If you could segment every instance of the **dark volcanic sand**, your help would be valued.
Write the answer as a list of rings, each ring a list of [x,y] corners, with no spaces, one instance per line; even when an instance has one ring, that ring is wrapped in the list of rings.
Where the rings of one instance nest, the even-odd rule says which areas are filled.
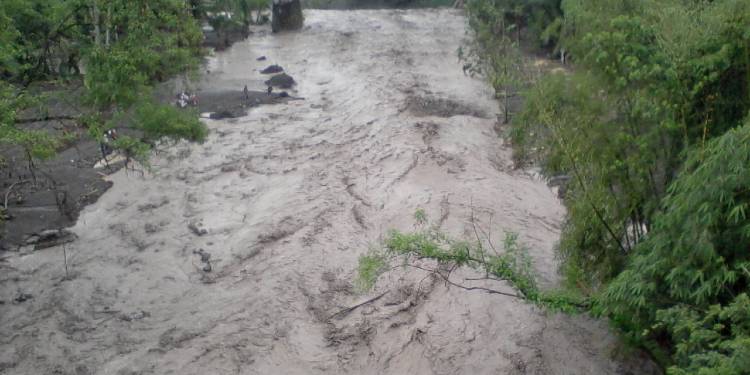
[[[265,91],[259,91],[249,90],[246,98],[242,90],[237,91],[217,91],[203,92],[198,94],[198,108],[201,113],[213,113],[222,114],[221,118],[241,117],[245,115],[248,109],[262,105],[282,103],[295,98],[286,97],[280,92],[274,92],[269,94]]]
[[[0,249],[13,250],[29,235],[46,229],[66,227],[74,224],[81,209],[96,200],[111,186],[111,182],[103,181],[102,175],[115,171],[115,166],[111,169],[94,169],[93,166],[100,158],[99,144],[87,138],[76,140],[77,143],[62,151],[53,159],[38,165],[35,184],[25,162],[18,159],[19,152],[15,150],[3,150],[2,155],[6,157],[12,155],[16,156],[16,162],[11,161],[0,177],[0,187],[2,187],[2,199],[8,196],[8,211],[9,218],[2,227],[2,237],[0,241]],[[9,191],[10,186],[15,183],[14,187]]]

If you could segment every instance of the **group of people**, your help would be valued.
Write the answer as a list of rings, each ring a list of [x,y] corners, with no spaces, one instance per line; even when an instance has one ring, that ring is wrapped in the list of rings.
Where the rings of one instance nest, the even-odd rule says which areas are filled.
[[[183,91],[176,95],[177,100],[176,103],[178,107],[183,108],[187,107],[188,105],[193,106],[197,106],[198,102],[197,99],[197,95]]]

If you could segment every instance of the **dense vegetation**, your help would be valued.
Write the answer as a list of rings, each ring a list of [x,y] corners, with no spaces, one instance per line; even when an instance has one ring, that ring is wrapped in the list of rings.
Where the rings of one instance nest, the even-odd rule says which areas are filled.
[[[189,73],[197,67],[203,54],[200,22],[204,20],[215,25],[217,32],[231,28],[246,28],[253,20],[253,10],[257,22],[267,2],[260,0],[219,0],[213,1],[179,0],[135,1],[123,0],[75,0],[57,1],[35,0],[5,0],[0,3],[0,144],[22,147],[31,166],[35,160],[52,157],[63,140],[41,130],[31,130],[25,125],[37,120],[63,119],[76,121],[78,126],[88,129],[88,134],[98,137],[122,118],[116,114],[132,112],[136,121],[128,126],[144,136],[139,138],[126,138],[115,144],[137,153],[142,161],[149,142],[164,136],[199,141],[205,137],[205,127],[196,118],[156,103],[151,94],[154,85],[176,75]],[[81,97],[79,101],[66,101],[79,116],[48,114],[49,92],[75,97]],[[75,90],[79,83],[83,85],[83,91]]]
[[[59,150],[77,142],[78,137],[89,136],[100,142],[108,129],[120,128],[120,137],[109,145],[146,167],[152,146],[162,140],[178,140],[203,141],[208,131],[193,111],[176,109],[154,94],[155,85],[179,75],[189,75],[195,72],[204,54],[201,23],[206,22],[214,26],[215,33],[225,44],[247,34],[248,24],[264,20],[261,16],[268,3],[264,0],[59,0],[2,0],[0,4],[0,147],[4,148],[0,160],[0,168],[12,181],[5,181],[9,191],[14,185],[26,182],[26,172],[19,174],[18,156],[27,159],[22,168],[27,169],[35,189],[57,188],[49,174],[39,170],[39,162],[54,157]],[[0,206],[0,224],[5,217],[4,208]]]
[[[160,115],[169,109],[156,109],[150,94],[152,85],[177,74],[186,72],[196,67],[200,60],[202,35],[198,22],[192,15],[189,2],[177,0],[142,1],[113,0],[109,1],[93,0],[48,1],[36,0],[6,0],[0,4],[0,144],[21,146],[31,162],[53,156],[60,143],[51,133],[41,130],[29,130],[25,125],[36,120],[55,119],[56,114],[47,115],[48,90],[82,97],[73,110],[78,116],[62,116],[67,120],[75,120],[78,126],[88,128],[88,133],[96,136],[114,125],[110,114],[128,111],[133,107],[139,108],[140,120],[153,123],[149,115]],[[162,117],[157,118],[163,124],[144,135],[152,137],[175,136],[200,141],[206,135],[203,126],[196,118]],[[194,130],[175,134],[173,120]],[[82,82],[83,90],[75,91],[76,82]],[[141,123],[134,123],[131,128],[140,129]]]
[[[590,296],[595,312],[610,318],[632,342],[648,349],[671,374],[743,374],[750,370],[750,221],[747,217],[750,200],[750,2],[744,0],[536,0],[472,0],[466,5],[475,42],[467,54],[470,67],[486,75],[500,93],[525,89],[525,101],[520,113],[512,119],[510,135],[516,145],[519,162],[538,162],[548,175],[570,175],[565,201],[568,213],[559,248],[567,283]],[[539,77],[522,70],[518,50],[522,46],[566,58],[575,68]]]

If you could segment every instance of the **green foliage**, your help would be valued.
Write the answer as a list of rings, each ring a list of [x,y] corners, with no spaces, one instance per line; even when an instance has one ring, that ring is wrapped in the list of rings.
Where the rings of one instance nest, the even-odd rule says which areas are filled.
[[[675,374],[702,373],[740,374],[747,369],[750,335],[750,303],[746,292],[750,281],[750,222],[746,215],[750,196],[750,121],[707,143],[706,149],[694,148],[678,178],[674,181],[664,202],[664,211],[656,217],[653,228],[646,239],[638,245],[625,270],[607,286],[598,301],[598,311],[609,316],[637,342],[668,341],[674,363],[669,372]]]
[[[146,87],[147,78],[137,67],[128,51],[109,51],[101,49],[97,49],[88,56],[89,67],[85,79],[88,98],[93,104],[101,108],[105,108],[116,103],[125,106],[129,106],[139,98]]]
[[[534,301],[542,299],[532,271],[532,264],[531,259],[528,254],[528,249],[522,246],[518,241],[518,234],[511,232],[507,232],[504,239],[503,253],[498,256],[489,256],[486,261],[489,266],[489,272],[499,278],[508,280],[529,299]]]
[[[135,128],[142,131],[146,139],[157,140],[164,137],[174,140],[184,139],[197,142],[203,142],[208,134],[208,130],[204,123],[202,123],[194,112],[181,110],[173,106],[165,105],[160,105],[149,102],[142,102],[134,110],[135,113],[133,121]]]
[[[89,136],[94,139],[102,139],[106,130],[115,128],[117,124],[124,122],[132,124],[130,128],[137,131],[138,137],[121,135],[111,144],[115,149],[119,150],[128,158],[136,161],[145,167],[149,167],[149,157],[152,144],[162,140],[176,141],[181,140],[186,140],[194,142],[203,142],[208,134],[208,128],[199,119],[196,113],[192,111],[179,109],[173,106],[157,104],[150,101],[142,100],[133,106],[131,111],[118,113],[110,120],[105,122],[95,116],[86,119]]]
[[[52,157],[61,143],[62,139],[53,136],[48,132],[37,130],[28,130],[21,127],[16,124],[16,116],[18,112],[31,106],[36,102],[31,98],[22,94],[18,94],[18,90],[13,87],[13,86],[0,81],[0,144],[21,147],[26,157],[30,168],[33,167],[35,160],[45,160]]]
[[[531,259],[528,255],[528,249],[519,243],[517,234],[509,232],[505,236],[502,253],[497,253],[484,247],[480,241],[468,241],[451,238],[424,221],[416,220],[421,229],[410,233],[393,230],[389,231],[383,242],[383,249],[379,251],[372,251],[366,255],[360,257],[359,284],[365,286],[373,284],[381,272],[387,270],[386,263],[395,258],[400,258],[404,265],[416,260],[431,259],[448,268],[469,267],[477,270],[487,275],[488,279],[507,282],[523,299],[541,306],[558,311],[576,312],[588,303],[575,293],[560,291],[541,291],[535,279]],[[420,209],[415,214],[415,218],[426,219],[426,214]]]
[[[507,35],[513,38],[518,44],[523,39],[529,41],[532,46],[543,47],[554,47],[562,30],[560,26],[562,13],[560,0],[471,0],[466,2],[466,9],[471,29],[477,34],[480,43],[487,44],[499,36],[503,37]],[[492,34],[486,34],[486,30]]]
[[[17,131],[12,133],[8,136],[12,141],[14,143],[21,146],[32,159],[43,160],[51,158],[55,153],[60,144],[60,140],[52,136],[48,133],[44,131],[39,131],[28,130],[24,131]]]
[[[17,73],[20,67],[17,62],[20,46],[16,45],[20,37],[20,32],[16,29],[13,21],[6,13],[4,7],[0,7],[0,77],[5,76],[9,76]]]
[[[739,295],[727,306],[718,305],[711,305],[705,311],[697,312],[685,306],[677,306],[657,312],[657,323],[653,328],[657,330],[665,330],[671,333],[672,339],[677,342],[674,355],[675,365],[669,367],[667,373],[673,375],[702,374],[742,374],[750,368],[750,320],[747,315],[750,310],[750,298],[744,293]]]
[[[646,0],[593,2],[563,1],[568,46],[578,58],[580,67],[575,74],[548,76],[526,93],[526,106],[514,123],[511,137],[518,147],[517,158],[539,160],[548,174],[568,174],[573,177],[566,199],[569,213],[560,248],[568,276],[577,278],[573,283],[595,288],[620,273],[632,248],[643,239],[660,207],[669,185],[682,164],[685,151],[738,125],[750,108],[750,62],[747,30],[750,25],[750,6],[747,2],[731,1],[689,4],[680,1],[654,3]]]
[[[27,105],[25,102],[26,97],[22,95],[17,95],[17,91],[14,86],[0,80],[0,132],[7,132],[11,126],[15,125],[16,115],[19,109]]]
[[[643,237],[644,219],[655,209],[661,191],[665,189],[660,183],[665,178],[657,175],[654,166],[657,162],[656,152],[663,154],[659,143],[671,130],[657,127],[647,128],[645,122],[637,122],[644,134],[636,138],[632,137],[637,125],[611,116],[612,109],[617,107],[617,102],[601,96],[601,84],[594,78],[584,75],[563,75],[557,74],[542,80],[528,93],[526,106],[514,122],[511,136],[520,151],[516,157],[539,160],[548,175],[572,174],[566,195],[568,219],[564,226],[560,250],[565,264],[574,263],[570,268],[580,268],[588,280],[578,280],[590,284],[609,279],[619,271],[629,249]]]
[[[32,83],[58,79],[80,74],[79,65],[84,67],[85,96],[98,112],[81,118],[80,124],[90,126],[89,133],[101,140],[103,119],[87,121],[113,109],[115,113],[125,112],[138,101],[136,125],[149,137],[182,138],[199,141],[205,139],[206,129],[196,118],[195,114],[149,104],[142,104],[142,98],[150,96],[150,85],[195,68],[200,61],[202,34],[199,26],[183,0],[132,1],[128,0],[81,0],[59,1],[33,0],[5,0],[0,3],[0,121],[0,143],[16,145],[23,148],[32,168],[33,160],[52,157],[62,141],[42,131],[28,131],[18,124],[17,113],[46,114],[44,97],[29,88]],[[131,139],[123,139],[120,146],[139,159],[145,155],[143,147]]]
[[[149,162],[150,146],[137,138],[122,135],[118,137],[112,144],[112,147],[120,151],[125,155],[127,159],[131,159],[136,161],[143,166],[147,168],[150,166]]]
[[[557,44],[558,37],[554,27],[547,27],[549,23],[559,22],[560,13],[559,0],[538,0],[534,1],[512,0],[471,0],[466,3],[466,9],[473,38],[470,44],[459,49],[459,58],[465,61],[464,68],[465,72],[483,75],[493,87],[497,94],[503,101],[505,122],[510,121],[510,99],[515,93],[537,78],[520,48],[524,33],[531,33],[535,45],[553,46]]]
[[[422,208],[418,208],[417,210],[416,208],[414,215],[414,219],[417,225],[423,225],[427,223],[427,218],[426,211]]]
[[[34,79],[46,77],[60,72],[61,68],[74,59],[69,52],[71,39],[79,37],[80,30],[77,26],[72,15],[77,5],[75,1],[62,2],[58,1],[30,0],[4,0],[0,5],[0,72],[0,76],[11,81],[28,83]],[[64,63],[59,65],[54,62],[55,58],[59,58]]]
[[[356,281],[356,285],[359,290],[366,291],[371,289],[375,283],[379,275],[385,270],[387,265],[385,257],[383,255],[376,252],[372,252],[368,254],[361,256],[358,261],[358,275]]]
[[[560,253],[567,283],[597,297],[596,311],[609,317],[633,342],[647,348],[673,374],[733,374],[748,373],[748,306],[750,222],[747,218],[750,180],[748,148],[750,88],[750,2],[742,0],[700,1],[665,0],[564,0],[559,4],[563,16],[543,18],[535,27],[542,41],[570,54],[577,65],[573,73],[551,74],[534,83],[525,94],[525,108],[513,121],[510,133],[518,161],[539,163],[547,175],[565,174],[571,176],[564,201],[569,212],[561,234]],[[469,10],[471,28],[485,52],[478,54],[486,67],[510,57],[491,52],[508,43],[508,22],[514,27],[531,27],[532,22],[514,22],[513,10],[508,1],[477,0]]]
[[[433,259],[439,262],[457,266],[466,266],[485,271],[503,280],[507,280],[521,295],[530,300],[537,301],[539,293],[532,276],[525,252],[517,246],[514,240],[505,241],[512,245],[501,255],[490,254],[478,244],[460,240],[451,239],[441,233],[430,230],[408,233],[392,230],[388,234],[384,241],[385,254],[401,256],[407,261],[411,259]]]
[[[202,36],[199,26],[185,8],[183,2],[175,0],[161,0],[154,2],[120,0],[107,2],[106,9],[102,3],[102,23],[106,30],[103,42],[101,32],[95,33],[93,43],[85,55],[86,69],[85,82],[91,102],[101,107],[116,105],[127,107],[142,95],[147,85],[196,67],[199,61]],[[106,37],[110,29],[117,30],[117,37]]]

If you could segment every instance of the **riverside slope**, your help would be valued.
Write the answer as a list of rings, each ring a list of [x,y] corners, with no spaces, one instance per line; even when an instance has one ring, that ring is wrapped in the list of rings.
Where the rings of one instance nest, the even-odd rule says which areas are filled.
[[[82,213],[73,230],[80,238],[65,248],[72,279],[66,281],[61,247],[7,257],[3,263],[2,299],[9,302],[19,290],[35,297],[23,303],[0,305],[0,373],[19,374],[595,374],[645,373],[636,360],[623,360],[616,341],[603,323],[586,318],[551,315],[513,298],[451,288],[416,271],[398,269],[380,278],[371,294],[361,295],[353,288],[358,256],[367,252],[389,228],[412,230],[414,210],[424,208],[431,220],[451,235],[472,238],[471,211],[499,244],[505,230],[516,232],[530,251],[544,286],[558,283],[553,249],[565,210],[545,183],[511,167],[511,151],[493,131],[498,111],[491,90],[484,82],[464,76],[455,54],[465,35],[465,20],[460,10],[306,11],[306,28],[299,33],[257,34],[210,59],[202,89],[258,88],[266,78],[258,73],[266,64],[279,63],[299,82],[293,96],[306,98],[281,105],[257,107],[238,120],[206,120],[212,132],[205,144],[180,144],[154,156],[153,172],[143,177],[123,170],[110,177],[115,186]],[[382,299],[332,318],[336,312],[387,291]],[[211,272],[205,272],[198,249],[210,253]]]

